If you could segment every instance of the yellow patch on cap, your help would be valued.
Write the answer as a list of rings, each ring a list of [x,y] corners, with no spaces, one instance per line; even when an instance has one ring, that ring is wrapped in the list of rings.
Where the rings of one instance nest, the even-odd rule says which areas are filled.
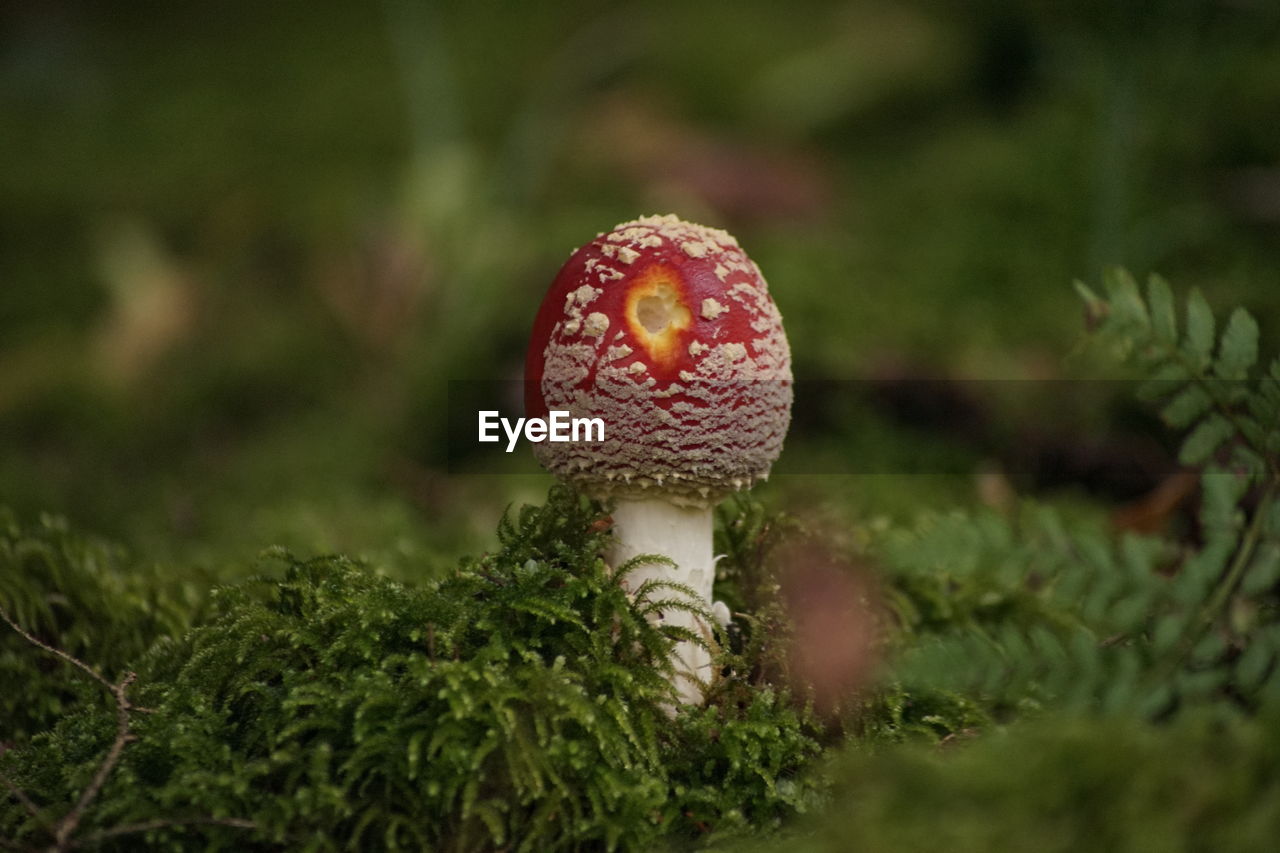
[[[627,325],[634,339],[644,348],[651,361],[668,367],[679,357],[681,350],[681,333],[692,325],[693,316],[684,298],[683,283],[677,272],[663,265],[653,265],[634,278],[627,291],[625,309]]]

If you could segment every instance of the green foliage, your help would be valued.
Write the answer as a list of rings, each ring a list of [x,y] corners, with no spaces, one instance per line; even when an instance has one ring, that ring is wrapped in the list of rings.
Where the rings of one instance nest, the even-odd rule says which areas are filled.
[[[159,637],[181,635],[196,609],[200,597],[195,584],[179,585],[169,581],[162,568],[139,563],[118,547],[74,533],[60,520],[44,516],[36,526],[24,527],[9,513],[0,507],[0,606],[38,639],[71,654],[111,678]],[[0,717],[0,740],[22,740],[52,725],[87,695],[95,697],[99,689],[65,663],[35,651],[29,643],[6,626],[0,627]]]
[[[501,548],[422,588],[401,585],[339,556],[304,561],[274,551],[284,576],[217,590],[214,617],[182,638],[163,640],[137,661],[139,703],[155,711],[135,720],[133,742],[83,825],[87,833],[156,820],[178,823],[146,832],[147,844],[162,849],[384,849],[517,849],[628,848],[773,826],[813,800],[813,783],[801,774],[816,748],[801,719],[775,691],[667,717],[670,635],[651,624],[599,557],[605,535],[599,508],[558,487],[543,508],[526,508],[500,526]],[[4,757],[0,765],[53,818],[65,813],[101,759],[113,732],[111,713],[85,711]],[[28,842],[41,837],[38,823],[11,801],[0,814],[0,827]],[[252,820],[255,830],[190,823],[208,815]],[[137,844],[137,837],[120,836],[121,850]]]
[[[1105,301],[1083,285],[1077,284],[1100,337],[1111,345],[1117,355],[1134,363],[1148,379],[1139,394],[1159,407],[1166,422],[1175,429],[1188,431],[1179,458],[1186,465],[1201,465],[1211,461],[1246,474],[1254,484],[1275,477],[1280,467],[1280,357],[1272,361],[1267,369],[1259,369],[1258,324],[1243,308],[1233,311],[1219,338],[1215,316],[1201,293],[1193,289],[1187,301],[1184,333],[1179,334],[1176,309],[1168,284],[1157,275],[1149,278],[1145,301],[1136,281],[1124,270],[1112,270],[1105,279],[1108,297]]]
[[[893,682],[881,687],[856,710],[845,727],[854,737],[852,742],[858,750],[876,751],[887,746],[913,742],[946,743],[959,738],[968,738],[994,723],[991,714],[981,701],[959,692],[942,687],[914,682],[908,685],[901,682]]]
[[[1179,456],[1185,464],[1202,464],[1199,541],[1194,547],[1128,534],[1115,541],[1110,532],[1077,524],[1069,528],[1056,512],[1030,505],[1013,519],[959,514],[923,518],[914,529],[890,532],[879,548],[891,581],[891,606],[901,629],[897,641],[901,653],[896,672],[908,691],[949,688],[978,702],[998,720],[1043,707],[1134,714],[1155,718],[1203,705],[1228,713],[1250,710],[1280,697],[1280,609],[1275,587],[1280,575],[1280,506],[1276,501],[1280,416],[1275,385],[1280,361],[1262,378],[1251,377],[1258,353],[1256,323],[1243,310],[1234,313],[1218,338],[1213,313],[1197,292],[1187,302],[1185,333],[1179,334],[1173,297],[1164,281],[1153,276],[1145,300],[1127,273],[1110,274],[1106,301],[1079,286],[1100,336],[1154,378],[1141,386],[1143,396],[1160,402],[1169,424],[1187,431]]]
[[[784,842],[749,849],[812,853],[854,850],[982,852],[1107,850],[1158,853],[1192,850],[1253,851],[1271,849],[1280,827],[1280,725],[1275,715],[1222,725],[1191,716],[1161,728],[1124,718],[1093,719],[1048,717],[951,748],[904,747],[870,756],[858,754],[847,757],[839,771],[838,804],[821,822],[801,826]]]
[[[1174,298],[1164,282],[1153,278],[1144,297],[1126,273],[1112,273],[1105,300],[1080,287],[1099,336],[1151,377],[1141,393],[1160,404],[1170,425],[1186,432],[1179,456],[1199,468],[1199,526],[1191,542],[1123,535],[1029,504],[1011,517],[957,512],[923,517],[914,527],[887,531],[869,549],[884,568],[892,679],[865,704],[851,748],[833,772],[833,800],[819,820],[795,824],[786,838],[759,849],[796,851],[873,850],[1268,850],[1280,828],[1280,738],[1276,737],[1280,700],[1280,506],[1277,501],[1278,364],[1259,375],[1257,325],[1240,310],[1221,329],[1203,297],[1191,294],[1180,333]]]
[[[787,684],[788,652],[791,639],[789,619],[780,596],[781,587],[774,552],[781,541],[800,532],[797,522],[788,516],[768,512],[760,502],[744,495],[737,495],[725,501],[717,510],[714,551],[721,556],[717,563],[714,598],[724,602],[735,615],[731,650],[735,666],[713,687],[722,696],[768,684]]]

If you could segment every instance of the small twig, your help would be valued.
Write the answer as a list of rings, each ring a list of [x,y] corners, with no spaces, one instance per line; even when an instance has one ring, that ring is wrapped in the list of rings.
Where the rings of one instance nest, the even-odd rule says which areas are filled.
[[[15,631],[32,644],[44,650],[81,669],[109,690],[114,691],[116,687],[100,674],[83,662],[65,652],[43,642],[19,626],[1,606],[0,609],[0,617]]]
[[[76,842],[73,846],[80,844],[93,844],[117,836],[160,829],[186,826],[209,825],[246,829],[257,829],[257,824],[250,820],[235,818],[194,818],[185,820],[155,820],[115,827],[93,833],[84,838],[82,842]]]
[[[1109,648],[1118,644],[1128,639],[1130,635],[1126,632],[1120,632],[1107,637],[1098,644],[1100,648]]]
[[[73,809],[59,822],[55,835],[56,850],[63,851],[69,849],[71,837],[88,807],[96,797],[119,761],[125,747],[132,738],[129,730],[131,705],[126,695],[127,688],[136,678],[136,673],[128,672],[118,685],[110,685],[117,705],[117,725],[116,736],[105,758]]]
[[[50,827],[33,801],[18,787],[1,774],[0,779],[18,801],[54,838],[53,850],[62,853],[82,844],[90,844],[112,837],[155,829],[188,825],[214,825],[256,830],[257,826],[253,821],[236,818],[197,818],[186,820],[157,820],[121,826],[92,833],[81,842],[72,838],[87,810],[99,794],[119,762],[128,743],[137,738],[130,732],[131,712],[154,713],[152,709],[134,706],[128,698],[127,691],[137,678],[136,672],[127,672],[119,683],[113,684],[82,661],[41,641],[19,626],[4,609],[0,607],[0,618],[30,643],[79,668],[108,689],[115,701],[117,713],[116,735],[102,763],[72,809],[55,826]],[[7,849],[21,849],[5,839],[0,839],[0,847]]]
[[[3,783],[13,797],[46,829],[51,829],[38,806],[33,802],[23,790],[16,785],[6,776],[0,773],[0,783]]]
[[[125,747],[134,737],[130,732],[130,712],[136,710],[128,698],[127,690],[136,679],[136,673],[127,672],[118,684],[113,684],[82,661],[67,653],[41,641],[18,625],[4,609],[0,607],[0,618],[30,643],[77,667],[108,689],[116,702],[117,716],[116,736],[105,758],[73,808],[52,829],[45,824],[38,809],[28,796],[7,779],[3,781],[14,797],[51,832],[54,838],[54,851],[66,851],[73,845],[72,836],[83,818],[87,809],[98,795],[120,760]]]

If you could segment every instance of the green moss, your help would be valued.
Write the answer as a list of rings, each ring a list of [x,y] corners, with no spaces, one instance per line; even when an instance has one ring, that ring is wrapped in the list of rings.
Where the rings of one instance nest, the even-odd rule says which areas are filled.
[[[185,585],[169,577],[163,568],[138,561],[118,546],[78,534],[57,518],[42,517],[36,525],[21,526],[12,514],[0,507],[0,605],[36,638],[69,653],[111,678],[160,637],[181,635],[198,609],[203,594],[195,575]],[[4,625],[0,627],[0,720],[0,740],[22,740],[50,726],[97,688],[72,668],[34,650],[28,642]]]
[[[262,579],[217,591],[212,618],[180,639],[164,639],[137,662],[139,703],[155,710],[134,724],[137,738],[83,825],[87,833],[150,820],[220,816],[253,820],[256,830],[205,825],[153,830],[146,841],[161,849],[272,847],[493,849],[636,848],[773,827],[812,802],[816,783],[803,774],[817,748],[800,715],[772,689],[667,718],[669,637],[645,620],[598,555],[605,542],[599,508],[562,489],[555,489],[545,507],[526,508],[500,528],[501,548],[422,588],[400,585],[340,556],[300,561],[279,550],[268,558],[284,568],[280,579]],[[78,714],[4,758],[5,770],[54,816],[66,812],[113,736],[112,715],[106,710]],[[25,841],[37,839],[41,831],[11,803],[1,825]],[[138,840],[121,837],[122,850]]]

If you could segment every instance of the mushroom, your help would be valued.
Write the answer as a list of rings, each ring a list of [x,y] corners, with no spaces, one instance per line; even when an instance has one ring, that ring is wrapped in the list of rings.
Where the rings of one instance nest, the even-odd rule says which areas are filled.
[[[663,555],[675,564],[649,563],[636,567],[626,578],[632,591],[650,580],[673,582],[696,591],[700,608],[728,622],[728,608],[713,600],[713,507],[726,495],[766,478],[782,447],[789,422],[793,392],[789,348],[779,314],[759,270],[729,233],[667,216],[648,216],[616,226],[574,252],[555,278],[536,316],[526,362],[526,417],[546,418],[551,411],[567,411],[571,417],[601,418],[605,426],[603,441],[534,443],[534,452],[543,467],[596,499],[612,501],[614,542],[605,558],[614,568],[639,555]],[[681,703],[701,704],[711,677],[710,652],[687,639],[674,647],[675,691]],[[657,618],[711,640],[711,632],[703,617],[669,606]],[[681,595],[665,589],[661,597]]]

